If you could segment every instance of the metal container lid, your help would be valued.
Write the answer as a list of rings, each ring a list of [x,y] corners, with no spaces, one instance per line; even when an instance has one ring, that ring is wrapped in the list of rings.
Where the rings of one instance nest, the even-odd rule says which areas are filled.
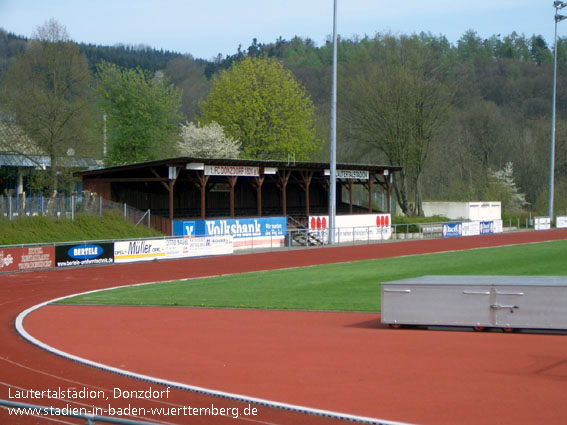
[[[398,280],[397,281],[383,282],[382,285],[440,285],[438,286],[448,285],[494,286],[492,285],[508,286],[545,286],[556,287],[567,286],[567,276],[483,276],[479,275],[469,276],[461,276],[429,275],[420,277]]]

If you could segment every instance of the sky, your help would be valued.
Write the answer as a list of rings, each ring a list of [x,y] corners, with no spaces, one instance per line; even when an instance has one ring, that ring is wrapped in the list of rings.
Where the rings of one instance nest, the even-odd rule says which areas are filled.
[[[220,54],[224,56],[236,53],[239,45],[245,50],[255,37],[260,43],[270,43],[281,37],[288,40],[296,36],[312,39],[318,47],[322,45],[333,33],[333,0],[97,0],[0,0],[0,29],[30,38],[35,28],[52,18],[64,26],[72,39],[79,42],[113,46],[117,44],[140,45],[182,53],[209,60]],[[554,44],[554,9],[552,0],[337,0],[337,33],[345,38],[373,36],[377,33],[408,34],[428,32],[436,36],[443,35],[454,45],[467,30],[474,30],[482,38],[500,34],[504,36],[516,32],[527,36],[542,35],[550,46]],[[567,21],[558,24],[558,36],[567,37]]]

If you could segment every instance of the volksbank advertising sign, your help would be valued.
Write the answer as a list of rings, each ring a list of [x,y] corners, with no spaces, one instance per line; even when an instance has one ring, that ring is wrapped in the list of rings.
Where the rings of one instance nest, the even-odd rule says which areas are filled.
[[[209,236],[232,235],[235,249],[239,248],[281,245],[284,241],[287,228],[287,221],[285,217],[259,217],[257,218],[221,219],[213,220],[182,220],[174,221],[174,225],[173,230],[174,236],[194,237],[205,236]]]

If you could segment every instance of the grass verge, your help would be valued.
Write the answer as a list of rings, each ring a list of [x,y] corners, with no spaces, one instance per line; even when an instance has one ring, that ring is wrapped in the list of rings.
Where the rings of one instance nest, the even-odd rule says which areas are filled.
[[[38,217],[16,218],[14,220],[0,219],[0,245],[6,245],[36,243],[47,243],[73,241],[94,240],[138,238],[162,236],[159,232],[144,226],[136,226],[122,217],[113,215],[99,216],[80,216],[75,217],[74,221],[67,219],[60,219],[45,217]]]

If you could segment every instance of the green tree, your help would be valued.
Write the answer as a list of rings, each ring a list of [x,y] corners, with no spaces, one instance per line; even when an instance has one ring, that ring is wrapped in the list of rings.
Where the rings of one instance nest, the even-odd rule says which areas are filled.
[[[205,67],[204,61],[194,60],[190,55],[187,55],[174,59],[168,62],[164,71],[166,75],[175,86],[182,90],[182,114],[190,121],[194,121],[197,117],[199,113],[199,104],[209,92],[211,84],[210,80],[204,77]]]
[[[473,61],[479,58],[491,58],[491,53],[485,42],[481,39],[475,31],[471,30],[467,30],[457,42],[457,56],[461,62]]]
[[[253,159],[267,159],[282,160],[287,158],[288,154],[294,154],[298,160],[305,160],[320,147],[320,141],[316,139],[313,120],[314,106],[302,87],[289,71],[285,70],[280,62],[273,60],[248,57],[224,71],[215,79],[210,93],[201,106],[203,119],[207,122],[215,121],[221,125],[228,136],[241,141],[243,157]]]
[[[530,49],[530,41],[528,41],[524,35],[518,35],[515,31],[506,36],[496,44],[496,53],[499,58],[503,58],[516,59],[522,61],[531,60],[532,56]]]
[[[103,62],[97,66],[98,76],[97,92],[100,96],[102,110],[105,117],[107,140],[107,151],[104,164],[111,166],[160,159],[175,155],[179,129],[178,125],[182,119],[180,112],[182,93],[158,73],[154,78],[140,69],[123,69],[113,64]]]
[[[547,45],[545,39],[540,35],[534,35],[531,39],[531,51],[532,59],[537,65],[541,65],[545,63],[551,63],[553,60],[553,56]]]
[[[3,99],[8,114],[12,116],[15,123],[36,147],[50,157],[49,178],[48,186],[51,192],[56,191],[61,180],[66,177],[63,166],[68,156],[92,154],[94,148],[89,130],[93,121],[91,106],[90,86],[91,80],[86,59],[80,53],[76,44],[71,41],[65,28],[54,20],[50,20],[36,29],[25,52],[14,59],[3,78]],[[21,154],[29,153],[30,146],[25,145]]]
[[[402,166],[403,170],[396,174],[394,181],[394,192],[405,215],[422,215],[421,177],[431,144],[448,115],[451,103],[450,93],[437,74],[436,62],[431,60],[431,50],[416,37],[397,37],[389,36],[384,38],[384,55],[381,62],[358,69],[349,68],[349,73],[356,76],[345,84],[342,107],[353,136],[365,144],[367,154],[377,153],[386,158],[390,164]]]
[[[499,107],[494,102],[481,100],[477,102],[469,109],[460,114],[460,121],[461,127],[460,131],[466,146],[470,152],[480,164],[484,173],[494,161],[494,156],[498,148],[504,145],[506,134],[506,122]]]

